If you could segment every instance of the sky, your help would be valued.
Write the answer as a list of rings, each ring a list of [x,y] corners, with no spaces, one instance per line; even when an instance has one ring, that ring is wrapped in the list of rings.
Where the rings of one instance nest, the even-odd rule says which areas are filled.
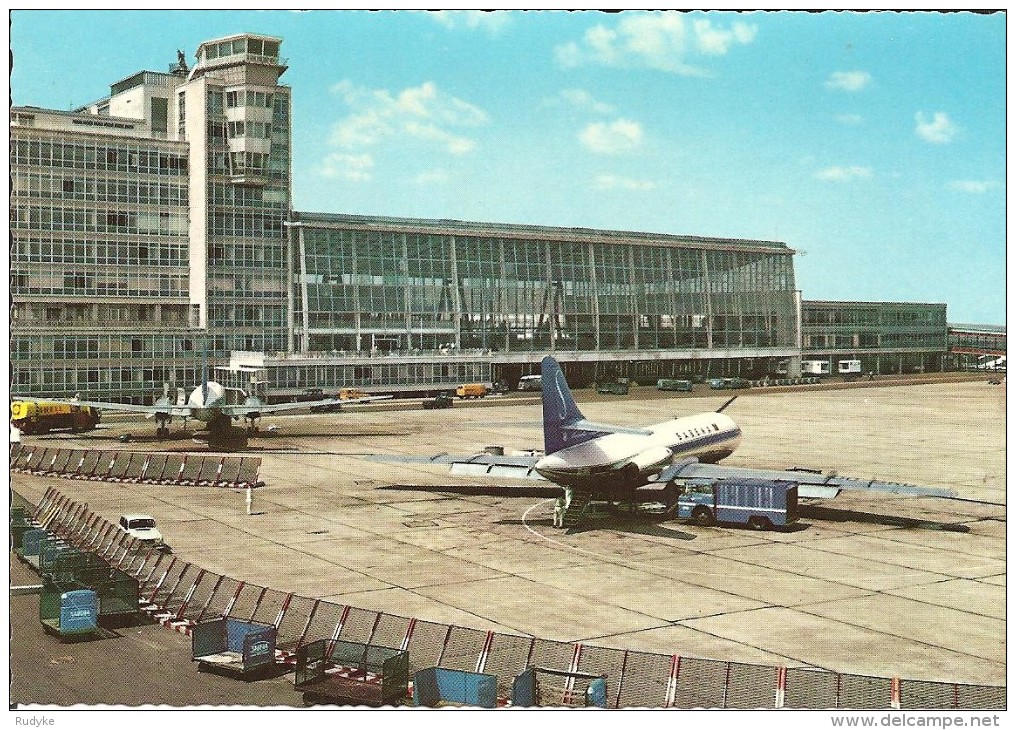
[[[109,94],[109,85],[143,69],[165,71],[182,49],[191,65],[199,42],[244,31],[279,36],[289,68],[282,77],[293,96],[293,207],[299,211],[453,219],[782,241],[795,250],[797,285],[807,300],[945,302],[952,323],[1005,324],[1005,40],[1005,14],[906,12],[683,12],[443,11],[20,11],[11,12],[12,103],[68,110]]]

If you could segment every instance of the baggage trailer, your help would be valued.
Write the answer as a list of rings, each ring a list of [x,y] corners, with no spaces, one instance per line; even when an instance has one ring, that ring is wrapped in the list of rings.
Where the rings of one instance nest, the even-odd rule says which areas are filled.
[[[99,632],[98,621],[98,598],[95,591],[82,588],[77,584],[67,585],[46,580],[40,593],[39,612],[40,623],[47,633],[57,636],[61,641],[93,638]]]
[[[192,630],[192,661],[198,662],[198,671],[208,671],[247,681],[269,675],[276,667],[275,655],[277,635],[276,626],[228,618],[223,618],[195,624]]]
[[[322,639],[303,645],[297,650],[294,689],[303,693],[304,704],[358,705],[374,707],[403,705],[407,700],[409,693],[409,652],[380,646],[343,641],[327,641]]]
[[[413,683],[413,706],[437,707],[448,706],[463,706],[487,708],[496,708],[498,704],[496,675],[437,667],[431,667],[415,672]]]
[[[718,523],[742,524],[755,529],[769,529],[790,524],[798,519],[797,484],[792,482],[746,478],[732,479],[704,482],[691,482],[685,485],[684,491],[678,498],[678,518],[689,518],[699,525],[714,525]]]
[[[30,530],[37,528],[38,526],[29,516],[24,508],[15,507],[10,509],[10,521],[11,549],[16,551],[22,547],[23,535]]]
[[[21,547],[14,550],[20,559],[38,571],[41,551],[50,536],[47,530],[40,528],[26,530],[22,535],[21,540]]]
[[[74,580],[96,592],[99,602],[98,624],[103,628],[114,628],[137,625],[141,614],[139,606],[140,594],[138,580],[123,571],[108,565],[95,566],[91,565],[75,570]]]

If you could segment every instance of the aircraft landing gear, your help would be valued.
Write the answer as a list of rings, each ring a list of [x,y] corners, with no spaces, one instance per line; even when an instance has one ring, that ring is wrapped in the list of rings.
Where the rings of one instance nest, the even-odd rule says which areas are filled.
[[[168,437],[169,433],[168,422],[169,424],[169,418],[159,418],[158,421],[156,431],[156,436],[160,438]]]

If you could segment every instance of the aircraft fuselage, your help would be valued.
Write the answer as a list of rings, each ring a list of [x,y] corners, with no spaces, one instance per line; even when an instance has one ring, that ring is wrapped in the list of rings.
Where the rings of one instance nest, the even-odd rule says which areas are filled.
[[[623,433],[609,433],[562,449],[539,460],[534,467],[543,477],[560,485],[584,491],[616,493],[618,489],[633,489],[643,485],[672,462],[691,457],[703,462],[715,462],[730,455],[741,443],[741,430],[731,418],[720,413],[703,413],[655,424],[644,429],[645,434]]]

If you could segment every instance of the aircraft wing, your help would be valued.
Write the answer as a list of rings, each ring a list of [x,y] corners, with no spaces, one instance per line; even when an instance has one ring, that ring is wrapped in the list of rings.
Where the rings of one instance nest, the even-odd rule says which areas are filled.
[[[72,399],[46,399],[46,402],[90,407],[102,410],[121,411],[145,414],[152,416],[159,414],[166,414],[177,417],[190,417],[192,412],[191,407],[165,404],[158,404],[149,406],[145,405]]]
[[[369,455],[367,459],[376,462],[398,464],[428,464],[447,465],[451,474],[457,476],[476,476],[547,481],[533,468],[540,457],[528,455],[510,456],[481,453],[470,456],[456,456],[445,454],[430,456],[386,455],[381,454]],[[560,493],[560,487],[555,487],[556,493]]]
[[[667,482],[675,478],[680,479],[700,478],[704,479],[751,478],[775,481],[788,481],[798,483],[798,497],[833,498],[842,490],[871,491],[918,497],[955,497],[957,492],[944,488],[924,487],[893,482],[852,478],[802,469],[776,470],[735,467],[718,464],[707,464],[691,459],[673,464],[666,468],[657,476],[656,481]]]
[[[231,416],[244,416],[254,413],[262,414],[283,412],[287,411],[317,407],[338,406],[388,399],[392,397],[388,395],[370,396],[353,399],[345,399],[333,398],[310,401],[288,402],[270,404],[250,399],[243,404],[229,405],[224,405],[218,408],[225,414]]]

